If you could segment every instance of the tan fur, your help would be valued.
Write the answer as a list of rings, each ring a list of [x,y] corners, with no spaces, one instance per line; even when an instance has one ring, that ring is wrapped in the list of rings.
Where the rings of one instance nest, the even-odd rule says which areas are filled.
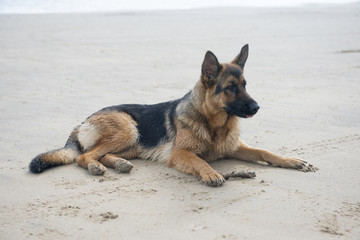
[[[91,116],[81,125],[74,130],[64,148],[56,151],[42,154],[33,159],[33,172],[42,172],[42,166],[49,167],[54,165],[70,163],[76,157],[77,164],[95,175],[103,175],[107,167],[113,168],[120,172],[129,172],[133,167],[127,159],[141,158],[160,161],[180,171],[201,177],[204,182],[211,186],[221,186],[225,181],[221,174],[214,170],[207,162],[223,158],[232,158],[242,160],[267,163],[275,166],[304,169],[304,162],[300,159],[283,157],[262,149],[252,148],[240,141],[240,135],[238,117],[247,117],[256,113],[258,105],[248,94],[245,89],[245,83],[243,72],[248,53],[248,48],[246,44],[238,56],[229,64],[219,64],[215,56],[211,52],[207,52],[202,67],[202,74],[191,93],[180,100],[177,104],[172,113],[170,108],[166,108],[163,125],[167,135],[158,141],[156,145],[150,147],[140,144],[141,135],[138,131],[138,124],[132,116],[118,108],[109,108],[100,111]],[[237,104],[243,105],[250,109],[250,103],[255,104],[257,108],[253,110],[244,110],[239,108]],[[234,110],[227,110],[230,105]]]
[[[74,159],[77,155],[77,153],[75,150],[71,149],[63,149],[59,151],[55,151],[47,155],[47,161],[52,164],[56,164],[63,163],[67,164],[72,163]]]
[[[240,141],[238,147],[235,152],[231,153],[226,156],[229,158],[233,158],[247,161],[260,162],[265,162],[271,165],[276,166],[288,168],[295,168],[299,167],[303,163],[303,159],[293,158],[289,158],[277,155],[269,151],[261,149],[253,148],[248,146],[244,143]]]
[[[76,161],[81,167],[86,168],[93,174],[100,175],[104,173],[106,169],[98,160],[107,153],[116,153],[132,147],[137,143],[139,136],[136,128],[137,124],[132,118],[131,116],[126,113],[106,113],[96,114],[90,117],[85,123],[90,123],[101,135],[101,137],[97,138],[92,149],[77,157]],[[82,145],[82,143],[79,138],[80,145]],[[79,132],[81,134],[81,127]]]
[[[128,161],[116,155],[112,154],[107,154],[104,156],[99,160],[104,166],[116,169],[118,172],[122,173],[126,173],[130,172],[133,167],[133,165]]]
[[[222,185],[225,181],[221,174],[217,173],[215,170],[211,168],[209,164],[205,161],[192,152],[187,150],[174,148],[170,157],[168,164],[168,166],[173,167],[183,172],[198,176],[200,175],[203,181],[214,186],[218,186]]]
[[[161,142],[158,147],[155,148],[150,150],[145,148],[140,147],[138,157],[142,159],[153,160],[155,160],[161,163],[166,163],[168,160],[173,147],[173,143],[171,142]]]
[[[136,122],[126,113],[100,113],[89,118],[86,123],[96,126],[97,131],[94,135],[97,139],[97,133],[101,133],[101,137],[91,150],[77,158],[77,163],[94,174],[102,174],[106,169],[101,163],[108,167],[115,168],[116,162],[123,162],[127,159],[138,158],[156,160],[162,162],[167,162],[168,166],[175,168],[180,171],[192,174],[196,176],[201,176],[202,180],[212,186],[221,186],[224,181],[222,176],[209,166],[207,162],[223,158],[232,158],[249,161],[264,162],[277,166],[295,168],[302,164],[302,160],[293,158],[287,158],[276,155],[268,151],[249,147],[239,140],[240,135],[238,117],[227,114],[223,109],[227,102],[233,101],[237,96],[229,93],[215,94],[216,86],[204,87],[203,81],[198,81],[193,89],[193,93],[189,101],[181,102],[176,110],[177,116],[175,120],[176,128],[176,136],[170,125],[168,117],[165,124],[168,133],[174,137],[174,142],[161,142],[157,147],[150,149],[144,148],[137,144],[138,136],[136,129]],[[243,77],[236,79],[232,75],[221,84],[225,87],[234,81],[239,85],[243,84]],[[233,64],[224,64],[222,70],[226,72],[226,67],[234,67]],[[117,156],[107,154],[115,151]],[[79,132],[81,135],[82,127]]]
[[[203,181],[212,186],[217,186],[222,185],[224,181],[222,176],[209,166],[206,162],[224,157],[257,162],[265,162],[275,166],[294,168],[301,168],[304,162],[300,159],[282,157],[268,151],[249,147],[240,141],[239,136],[239,126],[237,117],[229,115],[223,110],[227,103],[233,101],[242,95],[249,96],[245,91],[237,94],[225,91],[221,94],[215,94],[216,84],[209,83],[209,78],[203,78],[195,85],[194,94],[190,102],[184,102],[178,111],[179,115],[177,121],[177,133],[173,150],[168,162],[168,165],[181,171],[195,175],[200,175]],[[223,88],[233,83],[238,88],[245,83],[242,74],[238,80],[232,75],[225,80],[221,84]],[[219,75],[225,72],[228,67],[234,68],[234,64],[223,64]]]

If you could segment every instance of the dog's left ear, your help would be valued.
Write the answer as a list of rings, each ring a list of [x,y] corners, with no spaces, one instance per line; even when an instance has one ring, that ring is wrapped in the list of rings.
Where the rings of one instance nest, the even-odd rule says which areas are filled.
[[[219,73],[221,69],[221,66],[218,61],[216,57],[211,51],[207,51],[205,55],[204,60],[202,64],[202,73],[201,80],[205,87],[208,88],[212,86],[215,82],[215,80]]]
[[[248,44],[247,44],[243,46],[240,53],[238,54],[232,62],[233,63],[237,64],[238,65],[242,68],[244,68],[246,62],[248,57],[249,48]]]

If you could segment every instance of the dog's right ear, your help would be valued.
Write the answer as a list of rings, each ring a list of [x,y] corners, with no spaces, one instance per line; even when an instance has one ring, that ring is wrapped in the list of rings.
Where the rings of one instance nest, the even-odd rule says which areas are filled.
[[[207,51],[205,55],[204,60],[202,64],[202,71],[201,80],[205,87],[208,88],[212,86],[215,84],[215,80],[219,73],[221,69],[221,66],[218,61],[216,57],[211,51]]]

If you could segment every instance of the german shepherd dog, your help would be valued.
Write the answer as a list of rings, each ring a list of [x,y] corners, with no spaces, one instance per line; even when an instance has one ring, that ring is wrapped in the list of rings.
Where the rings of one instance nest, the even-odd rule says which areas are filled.
[[[30,163],[30,172],[38,173],[55,166],[72,163],[76,160],[77,164],[86,169],[93,175],[103,175],[107,167],[112,168],[119,172],[129,172],[133,166],[127,159],[134,159],[138,158],[156,160],[180,171],[201,177],[203,182],[210,186],[222,186],[225,181],[222,176],[207,163],[214,160],[226,158],[257,162],[261,162],[280,167],[307,170],[307,163],[300,159],[280,156],[268,151],[249,147],[240,140],[239,125],[238,118],[251,118],[259,109],[259,105],[246,91],[246,82],[243,75],[246,61],[248,57],[248,45],[245,45],[232,62],[220,64],[214,54],[207,51],[202,64],[200,80],[196,82],[195,87],[183,97],[177,100],[150,105],[127,104],[107,107],[95,113],[74,129],[63,148],[38,155]]]

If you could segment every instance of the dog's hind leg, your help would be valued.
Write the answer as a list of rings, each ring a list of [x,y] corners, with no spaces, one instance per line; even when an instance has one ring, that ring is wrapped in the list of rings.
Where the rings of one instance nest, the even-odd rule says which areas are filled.
[[[105,173],[106,169],[98,160],[102,155],[106,154],[106,150],[102,150],[101,146],[93,148],[91,151],[86,152],[86,153],[81,155],[76,158],[78,165],[88,170],[91,174],[96,175],[102,175]]]
[[[108,167],[115,169],[117,172],[122,173],[128,173],[132,170],[133,166],[130,162],[125,159],[113,154],[107,154],[101,158],[100,159],[99,161],[105,166]]]
[[[88,170],[91,174],[98,175],[103,175],[107,168],[98,161],[105,156],[103,163],[107,166],[116,168],[115,160],[111,157],[106,157],[107,154],[112,153],[119,153],[136,145],[138,141],[139,135],[137,129],[137,125],[130,115],[122,112],[101,112],[89,118],[79,129],[79,143],[86,149],[85,153],[77,157],[76,162],[77,160],[78,165]]]
[[[114,152],[118,152],[129,147],[128,145],[121,145],[119,142],[115,143],[106,141],[105,143],[100,143],[93,148],[89,151],[81,155],[76,158],[78,165],[88,170],[91,174],[96,175],[103,175],[105,172],[107,167],[113,168],[120,172],[129,172],[133,167],[131,163],[126,160],[115,155],[110,153]],[[114,147],[119,144],[123,147]]]

